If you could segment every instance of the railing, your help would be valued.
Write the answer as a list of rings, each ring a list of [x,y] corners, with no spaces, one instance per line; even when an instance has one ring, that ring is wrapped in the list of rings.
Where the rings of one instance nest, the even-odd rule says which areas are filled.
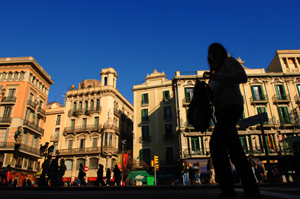
[[[99,147],[89,147],[87,148],[81,148],[65,149],[61,149],[59,150],[60,154],[71,154],[86,153],[95,153],[99,152],[100,153],[101,148]]]
[[[202,156],[202,157],[204,156],[205,157],[210,155],[210,151],[209,148],[204,148],[202,149],[185,149],[183,152],[185,158],[191,157],[195,157],[195,156],[199,157]]]
[[[50,140],[51,142],[56,141],[60,140],[59,139],[59,135],[53,135],[55,136],[51,135]]]
[[[97,112],[101,112],[102,108],[103,107],[91,107],[93,108],[86,109],[85,113],[89,114],[92,113]]]
[[[0,124],[11,124],[12,118],[10,117],[0,117]]]
[[[40,155],[40,150],[36,148],[31,147],[23,144],[21,144],[20,148],[20,152],[22,150],[23,151],[32,153],[36,155]]]
[[[101,126],[97,125],[87,125],[85,126],[79,126],[69,127],[65,127],[64,132],[75,132],[90,131],[97,131],[101,129]]]
[[[255,95],[250,97],[250,102],[253,103],[264,102],[268,102],[268,97],[264,95]]]
[[[149,120],[149,116],[143,116],[142,118],[142,122],[148,122]]]
[[[15,142],[0,142],[0,148],[14,148],[15,144]]]
[[[279,94],[281,95],[274,95],[272,98],[274,103],[275,102],[283,102],[290,101],[291,100],[289,95],[283,94]]]
[[[38,107],[37,110],[37,112],[42,113],[40,114],[45,115],[45,110],[40,107]]]
[[[284,125],[285,124],[292,124],[291,120],[288,118],[280,118],[280,124]]]
[[[192,101],[192,97],[187,97],[189,98],[184,97],[186,98],[183,98],[182,102],[184,105],[188,104]]]
[[[141,103],[142,106],[145,106],[149,105],[149,101],[147,100],[142,100]]]
[[[171,103],[171,99],[169,98],[163,98],[163,102],[166,103]]]
[[[112,146],[105,146],[103,147],[102,148],[102,153],[111,154],[115,154],[119,153],[119,150],[116,148]]]
[[[1,100],[1,102],[11,102],[15,103],[16,101],[16,97],[14,96],[10,96],[8,97],[3,97]]]
[[[151,142],[151,136],[146,136],[148,137],[141,136],[140,138],[139,136],[139,141],[140,143]]]
[[[34,102],[30,100],[27,100],[27,105],[34,109],[36,108],[37,104]]]
[[[28,121],[29,120],[24,120],[23,125],[28,127],[38,132],[39,134],[40,132],[43,136],[44,132],[44,129],[43,129],[37,125]]]
[[[77,109],[73,111],[73,114],[76,115],[83,115],[84,114],[84,110],[82,109]]]
[[[164,141],[171,141],[175,140],[175,134],[171,133],[173,134],[164,134],[163,137]]]

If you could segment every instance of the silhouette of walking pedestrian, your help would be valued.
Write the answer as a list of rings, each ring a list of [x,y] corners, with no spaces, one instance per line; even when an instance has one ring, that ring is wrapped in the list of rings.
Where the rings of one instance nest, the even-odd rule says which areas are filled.
[[[233,176],[228,155],[229,153],[231,160],[235,167],[241,178],[245,195],[242,199],[259,199],[261,198],[259,190],[254,176],[249,163],[241,145],[236,127],[236,125],[242,116],[243,110],[243,99],[238,84],[247,82],[247,76],[242,66],[236,59],[229,57],[226,50],[221,44],[214,43],[209,46],[207,59],[210,67],[210,72],[205,72],[202,76],[210,78],[210,85],[214,95],[214,102],[215,114],[217,122],[211,137],[210,144],[211,155],[213,162],[217,178],[222,192],[218,199],[231,199],[236,198],[236,193],[234,190]]]
[[[105,184],[103,180],[103,165],[101,164],[99,164],[99,168],[97,172],[97,179],[95,183],[96,186],[99,186],[100,183],[102,187],[103,186],[105,185]]]

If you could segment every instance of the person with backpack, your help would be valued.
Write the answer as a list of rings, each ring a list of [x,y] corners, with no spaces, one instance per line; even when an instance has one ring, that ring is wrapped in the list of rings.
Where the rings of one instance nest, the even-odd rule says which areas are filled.
[[[213,105],[215,109],[216,123],[210,142],[210,149],[216,175],[222,192],[218,197],[218,199],[232,199],[238,197],[234,189],[233,176],[229,159],[230,158],[241,178],[245,195],[242,199],[261,199],[260,192],[249,163],[241,145],[236,127],[236,125],[242,117],[243,111],[243,97],[240,91],[239,84],[247,82],[247,76],[243,67],[236,59],[229,57],[227,52],[221,44],[217,43],[214,43],[209,46],[207,59],[210,67],[210,72],[205,72],[203,76],[210,79],[209,84],[212,90],[214,97]]]

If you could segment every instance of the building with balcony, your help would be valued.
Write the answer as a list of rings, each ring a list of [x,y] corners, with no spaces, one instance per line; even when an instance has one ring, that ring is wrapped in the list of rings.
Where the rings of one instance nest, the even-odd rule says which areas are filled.
[[[134,128],[133,151],[133,157],[137,167],[143,167],[150,166],[154,156],[155,155],[159,157],[159,164],[160,169],[169,170],[175,170],[177,167],[177,160],[179,159],[178,136],[177,132],[175,130],[176,123],[175,104],[175,99],[172,90],[172,81],[167,79],[164,72],[161,73],[154,70],[154,72],[146,77],[144,83],[133,86],[134,102]]]
[[[265,150],[263,146],[263,139],[266,139],[271,163],[277,164],[278,153],[282,151],[279,142],[285,138],[299,136],[300,132],[299,108],[300,76],[299,68],[300,66],[300,50],[278,50],[273,60],[267,68],[267,72],[263,69],[252,69],[244,67],[244,62],[240,58],[236,59],[243,65],[248,77],[248,82],[239,86],[244,99],[244,112],[243,117],[246,118],[264,112],[268,114],[269,121],[263,124],[266,135],[266,137],[262,137],[261,132],[261,125],[257,125],[242,129],[237,125],[241,143],[246,154],[252,154],[261,160],[263,165],[266,163]],[[172,81],[173,90],[175,102],[175,113],[178,113],[176,120],[176,132],[179,136],[179,155],[181,160],[186,159],[192,162],[198,161],[205,170],[207,161],[210,156],[209,143],[212,132],[214,128],[213,123],[206,133],[197,132],[188,122],[187,117],[188,105],[191,100],[196,79],[200,79],[200,81],[208,81],[203,78],[204,71],[198,71],[191,75],[187,75],[177,70]]]
[[[104,165],[104,177],[106,168],[113,169],[117,161],[117,155],[121,153],[122,147],[122,141],[126,140],[124,151],[132,150],[132,142],[133,136],[132,132],[133,126],[133,106],[121,94],[116,87],[116,81],[118,77],[117,72],[112,68],[104,68],[101,73],[101,81],[97,80],[91,80],[87,79],[79,83],[77,90],[74,86],[66,93],[66,104],[64,107],[57,103],[49,104],[46,113],[47,120],[45,125],[47,126],[47,133],[45,132],[46,139],[42,141],[52,143],[58,149],[60,157],[64,158],[67,168],[63,180],[66,181],[68,180],[73,181],[78,177],[79,167],[81,163],[89,168],[86,176],[88,181],[95,181],[97,176],[98,163]]]
[[[0,58],[0,166],[5,167],[9,164],[12,168],[12,179],[17,178],[19,183],[21,184],[24,178],[29,178],[34,181],[37,170],[40,168],[38,161],[40,157],[39,148],[44,132],[45,111],[48,98],[49,89],[53,82],[48,74],[38,63],[33,57],[16,57],[14,58]],[[17,127],[22,127],[22,131],[20,128],[20,146],[18,151],[13,150],[16,142],[14,138]]]

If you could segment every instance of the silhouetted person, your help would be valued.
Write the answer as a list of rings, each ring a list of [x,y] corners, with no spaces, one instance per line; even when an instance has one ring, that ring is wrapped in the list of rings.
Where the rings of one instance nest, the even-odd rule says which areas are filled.
[[[5,186],[8,186],[9,185],[7,177],[7,172],[11,170],[10,164],[8,164],[7,167],[6,167],[2,170],[2,174],[1,177],[2,175],[1,186],[3,183],[4,180],[5,182]]]
[[[106,174],[106,178],[107,180],[106,185],[110,185],[111,172],[110,168],[107,168]]]
[[[51,176],[50,179],[51,186],[58,186],[58,180],[59,182],[58,175],[58,155],[56,158],[51,161],[50,168],[51,175],[49,176]]]
[[[30,179],[28,177],[26,184],[27,182],[27,187],[31,187],[32,183]]]
[[[22,187],[26,187],[27,186],[27,182],[26,178],[25,178],[22,183]]]
[[[63,186],[63,182],[62,177],[64,176],[65,172],[67,169],[67,167],[66,167],[64,159],[62,159],[61,158],[60,163],[58,174],[58,186]]]
[[[114,183],[115,184],[117,185],[115,186],[119,186],[120,184],[120,177],[121,173],[117,165],[116,164],[114,170],[113,168],[114,176],[114,180],[115,178]]]
[[[259,199],[261,198],[259,190],[254,176],[249,163],[241,145],[236,126],[237,122],[242,118],[244,102],[238,84],[247,82],[247,76],[241,64],[236,59],[229,57],[227,52],[221,44],[214,43],[209,46],[207,59],[210,67],[210,72],[205,72],[202,76],[210,78],[210,86],[214,95],[214,104],[216,120],[217,122],[211,137],[210,144],[211,155],[213,162],[217,178],[222,192],[218,199],[229,199],[236,198],[236,193],[234,190],[233,176],[228,154],[229,154],[232,162],[240,175],[243,185],[245,195],[243,199]]]
[[[84,177],[86,174],[84,171],[84,168],[82,163],[81,162],[79,170],[78,177],[80,181],[80,186],[85,186],[86,184]]]
[[[13,184],[12,182],[12,187],[17,187],[18,182],[17,179],[14,179]]]
[[[95,183],[96,186],[99,186],[100,183],[102,187],[103,186],[105,185],[105,184],[103,180],[103,165],[101,164],[99,164],[99,167],[97,173],[97,179]]]

